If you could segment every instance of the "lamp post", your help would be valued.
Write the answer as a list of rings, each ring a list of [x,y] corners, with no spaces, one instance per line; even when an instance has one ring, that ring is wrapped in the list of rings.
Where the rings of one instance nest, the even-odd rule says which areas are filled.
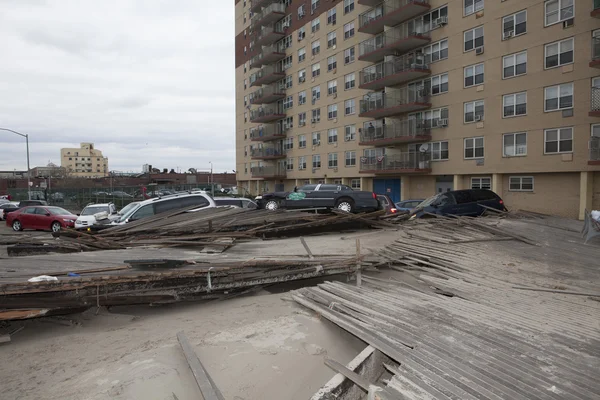
[[[30,169],[30,160],[29,147],[28,134],[23,134],[19,132],[10,129],[4,128],[0,128],[0,130],[11,132],[25,138],[26,139],[27,161],[27,168],[28,190],[28,199],[31,200],[31,190]]]
[[[209,162],[211,166],[210,178],[211,180],[211,193],[214,198],[214,186],[213,169],[213,163],[211,162]]]

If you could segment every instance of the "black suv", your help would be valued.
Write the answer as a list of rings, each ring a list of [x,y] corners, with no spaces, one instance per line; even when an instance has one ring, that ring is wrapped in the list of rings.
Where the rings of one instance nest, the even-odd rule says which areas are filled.
[[[465,190],[449,191],[432,196],[421,203],[412,211],[412,215],[417,218],[428,217],[427,213],[440,215],[444,216],[448,215],[465,216],[479,216],[485,212],[487,208],[480,206],[482,205],[502,211],[506,210],[503,200],[497,194],[490,190],[482,189],[471,189]]]
[[[42,200],[22,200],[21,202],[20,200],[18,207],[5,208],[4,211],[4,216],[5,218],[8,213],[19,210],[21,208],[29,206],[48,206],[47,202]]]

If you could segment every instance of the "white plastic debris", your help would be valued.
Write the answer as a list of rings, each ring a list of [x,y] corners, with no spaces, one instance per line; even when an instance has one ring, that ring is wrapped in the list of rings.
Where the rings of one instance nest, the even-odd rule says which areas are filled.
[[[58,281],[58,278],[56,277],[46,275],[43,275],[35,277],[29,279],[28,282],[39,282],[54,281]]]
[[[593,219],[600,222],[600,210],[592,210],[591,213],[592,220]]]
[[[369,385],[368,396],[368,400],[375,400],[376,398],[376,393],[381,392],[383,392],[383,390],[381,387],[374,385]]]

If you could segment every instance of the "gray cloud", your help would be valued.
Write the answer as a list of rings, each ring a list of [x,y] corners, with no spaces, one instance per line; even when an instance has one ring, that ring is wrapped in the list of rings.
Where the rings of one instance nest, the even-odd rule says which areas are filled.
[[[217,170],[235,170],[234,147],[234,79],[233,2],[214,2],[210,4],[195,0],[107,0],[100,2],[92,0],[64,0],[52,2],[37,0],[3,0],[0,18],[0,77],[0,126],[30,134],[31,166],[44,165],[50,160],[59,163],[59,148],[76,146],[81,142],[93,142],[109,159],[110,168],[116,170],[140,170],[142,164],[149,163],[161,168],[207,168],[210,160]],[[25,168],[23,139],[0,130],[0,171]]]

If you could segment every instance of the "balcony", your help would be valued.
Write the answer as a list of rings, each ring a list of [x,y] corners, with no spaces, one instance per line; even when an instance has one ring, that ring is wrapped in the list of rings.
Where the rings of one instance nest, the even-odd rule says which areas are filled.
[[[381,0],[358,0],[357,3],[363,5],[373,7],[377,5],[383,1]]]
[[[274,44],[269,46],[264,46],[259,54],[251,58],[250,63],[250,68],[257,68],[262,66],[271,64],[284,58],[285,58],[285,53],[280,51]]]
[[[268,124],[270,125],[261,126],[254,128],[250,128],[250,137],[251,141],[256,141],[265,142],[275,140],[282,139],[286,137],[285,131],[282,130],[280,124]]]
[[[252,178],[286,178],[286,169],[280,165],[274,166],[267,166],[251,167],[251,174]]]
[[[373,92],[364,96],[363,100],[360,100],[360,110],[359,117],[381,118],[427,109],[431,107],[429,92],[423,89],[416,89],[405,87],[387,93]]]
[[[277,146],[271,146],[260,148],[253,149],[251,152],[251,159],[258,160],[272,160],[286,158],[286,151],[281,144]]]
[[[600,117],[600,87],[592,87],[591,90],[591,109],[589,113],[589,116],[596,117]]]
[[[253,46],[262,46],[271,45],[285,36],[285,32],[278,30],[279,28],[276,27],[276,24],[270,24],[272,25],[262,27],[253,35],[252,39],[254,43]]]
[[[593,9],[590,14],[591,16],[596,18],[600,18],[600,0],[593,0]]]
[[[278,0],[252,0],[250,6],[250,11],[253,13],[258,13],[263,7],[267,7],[272,4],[276,2],[278,2]]]
[[[416,26],[412,21],[391,29],[364,41],[359,44],[359,55],[358,59],[362,61],[376,62],[382,59],[386,56],[406,53],[412,50],[430,43],[431,39],[429,34],[430,26]]]
[[[285,77],[285,73],[276,65],[272,65],[264,67],[254,74],[250,75],[249,81],[251,86],[261,86],[265,84],[269,84],[280,80]]]
[[[365,123],[360,134],[360,138],[359,145],[380,146],[384,146],[431,141],[430,127],[428,121],[413,119],[407,119],[386,125],[383,125],[381,120]]]
[[[266,123],[275,121],[286,117],[286,113],[276,106],[271,107],[261,107],[255,110],[250,110],[250,123]]]
[[[259,89],[255,91],[250,94],[250,104],[269,104],[281,99],[285,97],[285,89],[281,88],[279,84],[276,83]]]
[[[589,142],[589,156],[588,165],[600,165],[600,137],[592,137],[592,138]]]
[[[431,157],[431,153],[411,152],[404,152],[396,154],[367,157],[361,157],[359,172],[378,175],[384,175],[407,174],[411,173],[418,174],[431,173],[431,168],[430,163]]]
[[[359,17],[359,27],[358,31],[364,33],[375,34],[383,31],[385,26],[393,26],[426,12],[430,9],[429,0],[388,0],[375,6],[371,9],[363,13]]]
[[[592,37],[592,59],[589,64],[590,67],[600,68],[600,36],[595,36],[597,37]]]
[[[364,68],[359,74],[359,89],[379,90],[387,86],[394,86],[406,82],[426,77],[431,74],[429,67],[425,62],[423,56],[406,55],[404,56],[394,57],[390,60]]]
[[[281,19],[285,16],[285,5],[280,3],[272,3],[266,7],[260,12],[253,15],[251,19],[251,27],[255,30],[261,26],[267,26]]]

